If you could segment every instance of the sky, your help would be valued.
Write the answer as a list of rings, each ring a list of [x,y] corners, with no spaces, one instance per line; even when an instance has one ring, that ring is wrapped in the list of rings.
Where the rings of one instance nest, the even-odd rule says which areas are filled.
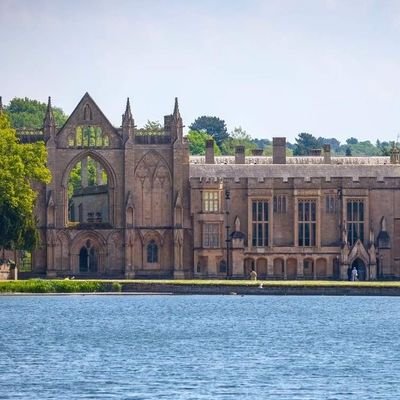
[[[53,104],[62,108],[67,114],[71,113],[85,92],[89,93],[112,123],[119,127],[127,96],[130,97],[135,123],[141,127],[148,120],[163,120],[163,116],[172,113],[175,97],[179,97],[180,111],[187,127],[200,115],[216,116],[226,121],[229,132],[240,125],[252,137],[270,139],[275,136],[286,136],[291,143],[300,132],[308,132],[317,137],[333,137],[343,142],[350,137],[366,140],[395,140],[400,132],[400,0],[242,0],[141,0],[64,0],[0,0],[0,95],[6,105],[13,97],[27,97],[45,102],[51,95]]]

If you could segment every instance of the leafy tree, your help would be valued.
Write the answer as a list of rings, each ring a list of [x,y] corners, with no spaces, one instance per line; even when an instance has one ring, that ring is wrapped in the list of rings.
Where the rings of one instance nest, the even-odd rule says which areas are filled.
[[[35,183],[48,183],[50,179],[50,172],[46,166],[46,150],[43,142],[27,144],[20,144],[17,138],[15,130],[11,128],[10,120],[6,114],[0,112],[0,180],[1,184],[0,197],[0,245],[1,249],[18,248],[32,249],[37,242],[36,223],[33,212],[36,194],[31,185]]]
[[[358,143],[358,140],[356,138],[352,137],[350,137],[350,138],[346,140],[346,143],[349,145],[353,145]]]
[[[349,146],[347,146],[345,151],[345,155],[348,156],[352,156],[352,154],[351,147]]]
[[[321,143],[312,134],[306,133],[300,133],[296,139],[295,138],[296,142],[295,147],[293,153],[295,156],[299,156],[308,155],[310,151],[310,150],[321,147]]]
[[[205,132],[200,131],[188,131],[187,137],[189,144],[190,154],[195,155],[204,155],[206,147],[206,141],[212,139],[210,135]],[[214,140],[214,155],[219,155],[222,153]]]
[[[153,121],[147,120],[147,122],[144,126],[143,128],[138,129],[137,133],[140,135],[159,135],[163,133],[164,132],[164,128],[163,127],[159,121]]]
[[[264,149],[271,145],[271,141],[268,139],[261,139],[256,138],[252,139],[252,140],[254,144],[255,144],[258,149]]]
[[[229,138],[224,141],[221,146],[221,150],[223,154],[228,154],[232,155],[235,151],[235,147],[239,145],[244,145],[246,154],[251,154],[251,150],[257,147],[250,135],[240,126],[234,128],[233,132],[229,136]]]
[[[199,131],[203,131],[207,133],[213,137],[217,145],[221,148],[222,142],[228,139],[229,137],[225,121],[217,117],[213,116],[201,116],[196,119],[189,127],[190,130]]]
[[[39,129],[43,127],[43,122],[48,104],[24,97],[26,98],[15,98],[11,100],[9,104],[5,109],[10,117],[12,126],[16,129],[18,128]],[[56,125],[60,127],[64,124],[68,117],[61,108],[53,107],[53,114],[55,119]]]
[[[327,138],[319,137],[317,140],[321,147],[326,144],[329,144],[332,152],[336,152],[339,150],[340,146],[340,141],[334,138]]]
[[[382,142],[381,143],[378,139],[376,142],[376,146],[382,156],[390,156],[391,148],[392,148],[392,144],[386,141]]]

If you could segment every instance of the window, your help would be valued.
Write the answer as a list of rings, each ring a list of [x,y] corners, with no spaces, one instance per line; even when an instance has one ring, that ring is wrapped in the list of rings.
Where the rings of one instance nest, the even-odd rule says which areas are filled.
[[[269,216],[269,205],[267,201],[263,200],[259,201],[252,201],[252,246],[257,247],[263,247],[268,246],[269,236],[268,226]]]
[[[227,271],[227,264],[225,260],[221,260],[219,264],[219,272],[222,273],[226,273]]]
[[[100,148],[109,146],[109,137],[103,133],[101,127],[87,125],[83,126],[77,126],[75,133],[75,137],[72,135],[69,136],[68,141],[68,147],[98,147]]]
[[[203,193],[202,191],[203,208],[203,212],[218,212],[219,210],[219,192],[217,191],[204,191]]]
[[[327,195],[325,199],[325,205],[326,213],[335,213],[336,211],[336,197],[333,195]]]
[[[362,242],[364,239],[364,205],[363,200],[347,200],[347,238],[350,245],[353,245],[359,238]]]
[[[211,223],[205,223],[203,226],[203,247],[214,248],[218,247],[220,246],[219,241],[220,243],[219,236],[219,224],[214,223],[210,224]]]
[[[274,213],[286,213],[287,211],[287,199],[286,195],[276,195],[275,197],[274,195],[273,205],[274,209]]]
[[[151,240],[148,245],[147,248],[147,262],[150,263],[157,263],[158,261],[158,247],[155,241],[153,240]]]
[[[298,200],[298,246],[316,246],[316,200]]]

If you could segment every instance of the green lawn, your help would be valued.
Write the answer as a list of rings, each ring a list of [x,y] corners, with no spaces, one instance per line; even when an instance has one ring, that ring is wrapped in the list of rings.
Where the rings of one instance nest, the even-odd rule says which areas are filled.
[[[172,285],[187,286],[210,286],[208,287],[222,286],[237,287],[242,286],[247,287],[263,285],[264,288],[271,287],[350,287],[392,288],[400,287],[400,281],[387,281],[381,282],[377,281],[357,282],[341,281],[303,280],[289,281],[291,280],[273,281],[228,280],[83,280],[31,279],[32,280],[9,281],[0,281],[0,293],[69,293],[114,292],[123,291],[125,285],[137,285],[140,291],[140,285],[153,286],[156,288],[160,285],[168,286]]]

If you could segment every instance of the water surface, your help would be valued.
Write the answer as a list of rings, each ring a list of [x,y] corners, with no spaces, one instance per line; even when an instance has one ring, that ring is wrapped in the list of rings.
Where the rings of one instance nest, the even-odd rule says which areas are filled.
[[[195,400],[250,399],[393,399],[400,398],[400,357],[399,324],[400,298],[388,297],[204,296],[76,296],[0,297],[0,399],[191,399]]]

